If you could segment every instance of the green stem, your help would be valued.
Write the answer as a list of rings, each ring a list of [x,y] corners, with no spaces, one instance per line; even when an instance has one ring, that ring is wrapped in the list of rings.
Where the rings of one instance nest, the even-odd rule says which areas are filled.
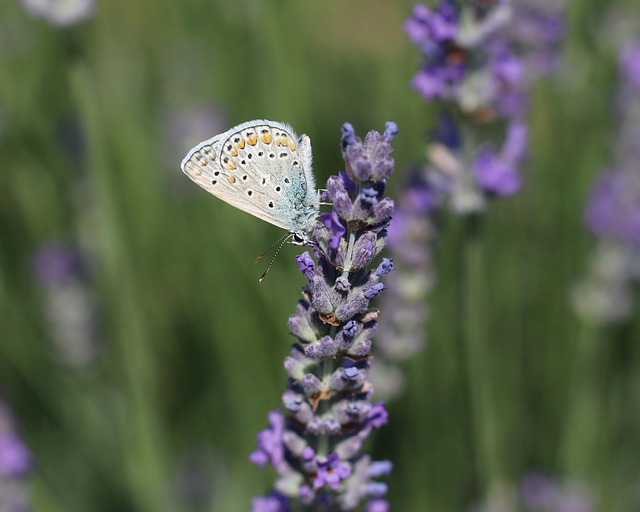
[[[472,214],[465,219],[463,262],[464,267],[463,302],[463,334],[470,402],[472,433],[479,484],[490,493],[499,485],[502,479],[499,451],[499,439],[492,388],[488,354],[489,350],[486,325],[487,311],[486,284],[485,280],[483,222],[482,214]]]
[[[562,451],[562,463],[564,471],[568,474],[576,476],[584,475],[598,461],[597,448],[603,440],[603,411],[600,405],[602,394],[600,387],[604,381],[601,375],[603,370],[601,364],[601,336],[599,330],[596,326],[582,322],[579,333],[578,346],[574,365],[571,372],[567,397],[567,410],[561,447]]]

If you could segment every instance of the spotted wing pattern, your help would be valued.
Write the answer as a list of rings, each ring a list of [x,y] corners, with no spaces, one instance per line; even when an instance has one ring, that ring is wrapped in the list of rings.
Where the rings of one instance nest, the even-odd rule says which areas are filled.
[[[294,233],[303,233],[311,229],[318,214],[318,198],[311,168],[311,146],[308,136],[297,137],[290,126],[272,121],[260,120],[241,124],[198,145],[189,152],[182,163],[182,170],[197,184],[215,196],[236,207],[270,223]]]

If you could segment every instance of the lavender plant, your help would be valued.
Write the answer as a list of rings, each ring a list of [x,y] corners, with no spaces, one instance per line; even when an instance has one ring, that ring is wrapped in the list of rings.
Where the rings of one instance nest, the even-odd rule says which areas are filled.
[[[388,230],[388,244],[397,271],[388,276],[385,295],[382,299],[382,308],[387,313],[380,323],[378,330],[378,342],[375,347],[376,363],[371,373],[371,379],[378,395],[388,400],[403,392],[406,385],[405,373],[400,368],[401,364],[415,356],[424,346],[426,338],[425,328],[429,313],[426,298],[436,280],[433,257],[436,243],[440,233],[437,216],[443,199],[438,182],[439,174],[431,164],[410,171],[400,190],[394,214],[394,219]]]
[[[436,101],[454,117],[462,132],[461,148],[453,149],[439,144],[429,149],[430,160],[448,177],[451,208],[457,213],[470,214],[484,210],[488,197],[506,197],[515,194],[522,187],[521,168],[528,144],[527,116],[531,82],[553,69],[557,56],[557,48],[564,36],[564,19],[558,5],[544,0],[528,0],[515,3],[510,0],[481,1],[477,0],[456,1],[441,0],[433,11],[420,3],[414,7],[413,14],[404,24],[410,40],[419,48],[423,58],[422,65],[412,80],[412,87],[427,101]],[[487,135],[492,131],[503,134],[500,150]]]
[[[29,503],[26,477],[31,467],[31,455],[23,441],[17,433],[12,415],[7,405],[0,400],[0,511],[5,512],[27,512],[31,509]]]
[[[97,300],[88,283],[88,275],[86,262],[79,248],[71,244],[56,242],[43,244],[33,257],[34,272],[41,290],[44,318],[53,342],[56,356],[60,362],[72,368],[80,369],[91,363],[99,354],[101,342],[98,332],[98,307]]]
[[[598,240],[586,274],[574,291],[573,300],[576,310],[583,320],[601,325],[626,319],[631,314],[633,303],[633,283],[640,279],[640,156],[638,142],[640,135],[640,39],[631,39],[624,44],[618,55],[620,84],[617,97],[619,125],[613,148],[614,159],[610,167],[604,170],[598,178],[585,208],[584,216],[587,227]]]
[[[258,449],[250,459],[260,467],[271,463],[278,475],[273,491],[267,496],[253,500],[253,512],[301,510],[325,511],[354,510],[364,500],[367,512],[387,511],[386,484],[375,480],[391,471],[391,462],[373,460],[361,447],[372,432],[387,423],[387,414],[382,403],[372,401],[373,388],[367,377],[372,362],[371,346],[378,319],[378,310],[371,305],[386,287],[380,279],[393,269],[393,262],[385,257],[373,268],[373,261],[386,244],[387,230],[394,207],[393,201],[384,195],[387,181],[394,168],[390,142],[397,133],[396,124],[389,122],[383,135],[371,130],[362,141],[348,122],[343,125],[342,148],[346,171],[329,178],[324,198],[332,201],[332,212],[323,214],[313,233],[313,257],[308,250],[297,257],[298,267],[307,280],[295,314],[289,318],[289,330],[297,339],[283,364],[288,375],[287,388],[282,397],[283,411],[275,410],[269,414],[269,427],[258,434]]]
[[[441,0],[433,10],[422,4],[415,4],[412,16],[404,23],[408,37],[420,50],[424,61],[410,83],[424,100],[438,102],[443,110],[427,147],[430,162],[412,174],[400,194],[395,222],[391,230],[390,249],[399,269],[389,283],[387,315],[381,327],[385,334],[377,347],[380,358],[374,374],[376,386],[391,396],[402,389],[403,373],[396,365],[413,356],[425,343],[425,326],[428,313],[424,300],[435,280],[435,271],[431,262],[431,254],[439,236],[436,218],[447,203],[455,213],[463,215],[477,214],[485,208],[488,198],[512,196],[522,185],[520,169],[528,147],[528,130],[526,122],[531,83],[556,68],[558,45],[563,39],[565,22],[558,5],[544,0],[529,0],[513,3],[509,0],[483,2]],[[495,132],[504,134],[501,149],[497,151],[490,137]]]

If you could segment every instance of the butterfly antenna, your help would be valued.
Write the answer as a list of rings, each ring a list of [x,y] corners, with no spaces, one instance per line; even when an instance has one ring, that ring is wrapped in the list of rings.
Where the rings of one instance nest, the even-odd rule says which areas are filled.
[[[284,244],[291,238],[293,237],[293,233],[289,233],[275,242],[279,242],[279,245],[276,250],[269,264],[264,272],[259,279],[259,282],[262,282],[270,270],[274,263],[276,258]],[[276,244],[274,243],[271,247],[272,247]]]
[[[268,253],[277,245],[280,244],[280,248],[284,242],[281,242],[285,239],[289,238],[291,235],[290,233],[287,233],[276,240],[260,255],[254,260],[256,264],[262,260],[266,255]]]

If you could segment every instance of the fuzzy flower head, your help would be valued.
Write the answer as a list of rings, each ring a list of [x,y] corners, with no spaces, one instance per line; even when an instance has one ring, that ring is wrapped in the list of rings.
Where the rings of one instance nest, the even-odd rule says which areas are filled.
[[[604,173],[595,184],[585,212],[585,222],[593,234],[598,237],[611,239],[640,248],[640,173],[636,167],[625,170],[611,170]]]
[[[258,434],[258,450],[251,455],[251,460],[261,466],[271,463],[278,475],[274,493],[254,501],[254,511],[285,510],[294,504],[325,510],[352,510],[364,501],[369,510],[384,510],[386,485],[373,480],[390,472],[390,466],[373,462],[363,453],[363,445],[370,433],[386,424],[388,417],[382,403],[372,403],[373,389],[367,377],[372,363],[371,348],[379,312],[372,305],[385,290],[384,280],[393,271],[393,261],[378,257],[385,244],[394,204],[385,194],[387,180],[392,174],[391,142],[398,132],[397,126],[390,121],[382,134],[372,131],[362,141],[348,122],[342,126],[342,148],[346,171],[329,178],[323,199],[332,201],[333,211],[322,215],[314,230],[312,239],[313,255],[308,250],[296,258],[299,269],[307,281],[295,313],[289,319],[289,328],[296,341],[284,363],[289,380],[282,398],[282,412],[275,411],[270,414],[270,427]]]
[[[619,56],[619,66],[622,78],[627,84],[638,92],[640,92],[640,39],[635,39],[627,42],[623,47]]]

